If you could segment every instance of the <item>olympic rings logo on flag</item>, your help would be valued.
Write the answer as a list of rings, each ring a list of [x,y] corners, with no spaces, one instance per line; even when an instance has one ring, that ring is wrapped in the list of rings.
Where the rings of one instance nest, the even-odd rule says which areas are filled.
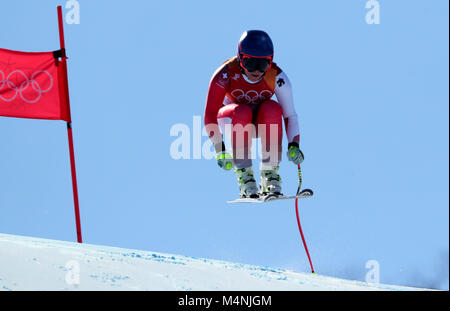
[[[249,90],[249,91],[245,93],[242,89],[236,89],[231,92],[231,94],[239,103],[244,104],[250,104],[248,103],[256,104],[269,99],[271,98],[273,94],[272,92],[268,90],[264,90],[259,93],[257,91],[253,90]]]
[[[45,70],[41,70],[37,71],[32,74],[30,80],[28,77],[22,70],[15,70],[10,73],[5,80],[5,73],[0,69],[0,100],[7,102],[12,102],[17,98],[18,94],[22,100],[27,103],[35,103],[40,100],[43,94],[48,92],[52,89],[53,85],[53,78],[49,72]],[[41,74],[44,74],[48,76],[49,80],[49,85],[44,90],[41,86],[36,80],[36,77]],[[6,98],[1,95],[1,92],[4,88],[15,91],[15,95],[10,98]],[[23,77],[23,82],[17,84],[11,81],[11,77],[15,74]],[[30,92],[32,89],[37,95],[35,98],[31,99],[24,97],[24,91]]]

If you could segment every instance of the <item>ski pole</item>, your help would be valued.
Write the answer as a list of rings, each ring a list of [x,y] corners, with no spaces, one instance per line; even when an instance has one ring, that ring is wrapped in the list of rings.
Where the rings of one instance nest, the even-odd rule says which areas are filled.
[[[296,214],[298,226],[302,240],[310,265],[312,274],[316,274],[315,273],[313,266],[308,249],[306,243],[302,229],[299,216],[298,205],[298,196],[295,200],[295,204]],[[302,180],[301,167],[299,163],[298,168],[299,184],[297,192],[297,196],[298,195],[302,192],[301,191]]]
[[[298,164],[298,176],[299,180],[298,185],[297,194],[295,195],[299,196],[301,192],[302,181],[302,177],[301,168],[300,164]]]

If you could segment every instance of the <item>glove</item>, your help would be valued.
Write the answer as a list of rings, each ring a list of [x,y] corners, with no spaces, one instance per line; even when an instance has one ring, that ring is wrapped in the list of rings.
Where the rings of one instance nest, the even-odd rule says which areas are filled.
[[[220,152],[216,154],[217,165],[225,170],[231,170],[233,166],[233,161],[232,157],[229,153],[225,152]]]
[[[304,160],[304,156],[302,152],[299,148],[299,147],[298,143],[294,142],[290,143],[289,142],[287,156],[289,161],[291,161],[295,164],[297,165],[301,164]]]

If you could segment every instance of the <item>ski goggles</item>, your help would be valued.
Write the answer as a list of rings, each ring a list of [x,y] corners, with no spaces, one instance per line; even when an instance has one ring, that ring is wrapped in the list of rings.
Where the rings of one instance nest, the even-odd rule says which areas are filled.
[[[244,54],[241,54],[241,59],[240,64],[242,68],[244,68],[250,72],[254,72],[257,71],[261,72],[265,72],[271,67],[272,61],[272,56],[269,56],[257,57]]]

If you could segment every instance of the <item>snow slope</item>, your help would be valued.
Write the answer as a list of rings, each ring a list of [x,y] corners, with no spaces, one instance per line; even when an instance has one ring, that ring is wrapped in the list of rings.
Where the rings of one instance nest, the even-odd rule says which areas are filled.
[[[0,290],[163,290],[195,290],[222,291],[235,290],[261,290],[282,291],[301,290],[310,291],[349,290],[353,291],[368,290],[418,290],[414,288],[379,284],[372,284],[356,281],[351,281],[317,275],[296,272],[280,269],[183,256],[84,244],[10,235],[0,234]]]

